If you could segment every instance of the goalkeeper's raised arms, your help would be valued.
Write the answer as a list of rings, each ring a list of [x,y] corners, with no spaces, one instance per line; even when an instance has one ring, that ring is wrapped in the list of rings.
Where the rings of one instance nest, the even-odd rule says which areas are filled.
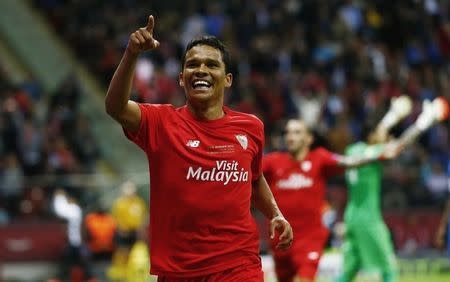
[[[422,111],[415,123],[405,130],[405,132],[400,136],[399,141],[402,145],[407,145],[415,141],[416,138],[423,132],[427,130],[439,122],[446,120],[449,117],[450,107],[447,101],[442,97],[437,97],[433,101],[425,100],[423,103]]]
[[[396,125],[403,119],[411,113],[412,107],[412,102],[410,98],[405,95],[400,96],[392,98],[391,101],[390,107],[388,111],[382,119],[378,125],[383,128],[387,132]]]
[[[419,116],[415,124],[420,130],[424,131],[428,129],[437,123],[444,120],[448,118],[449,112],[449,105],[447,101],[442,97],[437,97],[433,101],[425,100],[423,103],[423,107],[422,112]]]

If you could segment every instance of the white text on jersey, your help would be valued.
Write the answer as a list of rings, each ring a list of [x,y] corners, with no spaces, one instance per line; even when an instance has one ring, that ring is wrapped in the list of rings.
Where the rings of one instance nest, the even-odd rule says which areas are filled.
[[[305,176],[302,174],[294,173],[290,175],[288,179],[283,179],[278,181],[277,186],[281,189],[286,189],[295,190],[304,188],[308,188],[313,186],[313,181],[312,179]]]
[[[187,180],[192,179],[203,181],[214,181],[223,182],[223,185],[226,185],[231,182],[248,182],[249,172],[241,168],[239,170],[239,163],[236,161],[229,161],[223,160],[221,161],[216,161],[216,167],[209,170],[202,167],[197,167],[195,168],[191,166],[188,169],[186,177]]]

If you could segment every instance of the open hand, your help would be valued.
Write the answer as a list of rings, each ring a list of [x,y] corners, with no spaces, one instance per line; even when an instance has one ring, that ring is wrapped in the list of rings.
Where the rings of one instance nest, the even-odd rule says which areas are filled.
[[[127,49],[134,54],[138,54],[145,51],[157,48],[160,44],[153,36],[154,23],[154,19],[153,15],[149,15],[148,22],[146,27],[139,28],[139,29],[131,34],[128,43]]]
[[[276,216],[271,220],[270,225],[270,239],[274,239],[275,234],[275,230],[276,230],[281,233],[281,234],[279,238],[279,242],[276,247],[277,249],[284,250],[288,249],[292,244],[293,240],[293,232],[291,227],[288,221],[282,216]]]

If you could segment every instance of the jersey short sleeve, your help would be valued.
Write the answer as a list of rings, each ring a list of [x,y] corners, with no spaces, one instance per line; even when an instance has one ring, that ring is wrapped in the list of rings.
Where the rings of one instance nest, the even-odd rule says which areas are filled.
[[[264,155],[262,165],[262,171],[267,179],[268,176],[269,178],[272,173],[273,167],[272,169],[272,164],[275,160],[275,155],[274,153],[271,153]]]
[[[341,174],[344,172],[344,168],[340,166],[339,165],[338,159],[338,155],[329,151],[324,148],[319,148],[318,147],[317,152],[320,157],[321,161],[321,163],[324,169],[323,170],[324,175],[328,177],[336,175]]]
[[[139,146],[143,150],[147,152],[156,150],[158,146],[157,136],[165,116],[173,109],[173,105],[163,104],[138,104],[141,111],[141,119],[139,128],[137,132],[132,132],[124,128],[123,129],[125,134],[127,138]]]
[[[262,175],[263,171],[263,163],[264,139],[264,128],[263,124],[259,119],[255,117],[256,121],[257,130],[256,134],[256,138],[255,143],[256,141],[257,150],[255,154],[255,156],[252,162],[252,181],[256,180]]]

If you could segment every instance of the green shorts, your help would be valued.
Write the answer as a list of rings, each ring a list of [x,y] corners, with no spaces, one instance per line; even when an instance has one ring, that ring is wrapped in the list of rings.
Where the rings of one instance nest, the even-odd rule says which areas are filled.
[[[379,220],[375,220],[373,221],[354,221],[346,222],[346,231],[345,240],[343,245],[344,265],[344,271],[351,271],[351,269],[362,269],[368,271],[379,271],[383,273],[387,273],[396,272],[397,266],[395,256],[389,232],[383,221]]]

